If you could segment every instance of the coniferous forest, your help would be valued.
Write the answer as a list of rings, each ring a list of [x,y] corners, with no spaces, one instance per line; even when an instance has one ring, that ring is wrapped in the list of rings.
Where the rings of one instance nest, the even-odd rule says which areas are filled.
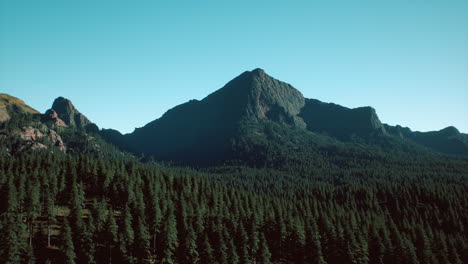
[[[386,162],[369,161],[365,170],[359,168],[362,164],[339,167],[329,163],[315,169],[270,169],[228,165],[207,169],[194,169],[160,165],[153,162],[140,163],[133,158],[102,156],[92,154],[66,155],[59,152],[38,151],[13,156],[2,155],[0,161],[0,258],[2,263],[419,263],[467,263],[467,248],[468,200],[466,178],[468,170],[466,161],[421,160],[403,161],[385,167]]]

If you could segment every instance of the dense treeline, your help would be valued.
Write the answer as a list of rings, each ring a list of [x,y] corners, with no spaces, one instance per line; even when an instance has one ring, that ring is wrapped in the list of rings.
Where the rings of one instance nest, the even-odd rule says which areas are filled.
[[[205,172],[140,163],[136,161],[87,155],[77,156],[40,151],[34,153],[0,157],[0,262],[6,263],[283,263],[467,263],[468,192],[466,163],[433,162],[424,167],[424,163],[404,163],[389,170],[381,164],[358,169],[359,164],[340,167],[332,164],[317,166],[317,170],[279,170],[227,167]]]

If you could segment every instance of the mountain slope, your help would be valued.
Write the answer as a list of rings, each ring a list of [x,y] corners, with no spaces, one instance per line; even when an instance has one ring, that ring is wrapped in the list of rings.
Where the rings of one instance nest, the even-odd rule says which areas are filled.
[[[289,155],[286,148],[299,149],[310,152],[316,151],[313,146],[329,146],[347,141],[347,146],[364,144],[373,151],[408,151],[412,153],[425,153],[429,149],[447,154],[468,155],[468,149],[464,143],[466,139],[463,135],[431,132],[421,133],[390,126],[383,124],[372,107],[361,107],[352,109],[331,103],[324,103],[314,99],[307,99],[295,88],[270,76],[260,69],[243,73],[229,82],[225,86],[209,95],[201,101],[193,100],[170,109],[160,118],[155,120],[127,135],[122,135],[115,131],[103,131],[104,137],[118,145],[135,153],[154,157],[158,159],[193,164],[209,163],[231,159],[239,159],[258,160],[258,153],[274,146],[278,149],[284,149],[282,155]],[[256,151],[247,150],[254,147]],[[263,158],[268,159],[266,153]]]
[[[6,94],[0,93],[0,122],[2,122],[6,121],[10,119],[12,114],[19,113],[24,113],[39,114],[39,112],[31,107],[21,100],[13,96]]]
[[[364,137],[375,135],[385,135],[386,133],[385,129],[378,117],[374,109],[370,107],[362,107],[351,109],[331,103],[324,103],[314,99],[307,99],[305,106],[301,111],[299,115],[305,122],[309,130],[320,133],[324,133],[341,139],[348,139],[349,137],[354,135]]]
[[[17,133],[38,134],[31,128],[38,129],[39,133],[46,134],[52,130],[63,137],[64,145],[73,147],[78,153],[89,149],[89,140],[92,135],[99,137],[125,151],[129,151],[138,155],[150,156],[160,160],[196,165],[210,165],[231,160],[243,160],[255,165],[264,164],[266,160],[287,160],[292,157],[298,162],[306,162],[318,153],[336,153],[332,151],[319,152],[325,149],[340,149],[344,153],[364,150],[376,154],[381,151],[392,152],[396,155],[402,155],[402,152],[424,155],[436,152],[453,155],[468,155],[468,137],[452,127],[432,132],[414,132],[407,128],[383,124],[372,107],[361,107],[352,109],[331,103],[324,103],[314,99],[307,99],[295,88],[270,76],[260,69],[256,69],[241,74],[216,91],[201,100],[192,100],[168,110],[162,117],[153,121],[129,134],[123,135],[113,129],[101,130],[84,115],[78,111],[70,100],[59,96],[45,114],[40,114],[19,99],[6,95],[0,96],[0,111],[0,115],[7,121],[11,115],[22,114],[29,115],[31,120],[16,128]],[[97,144],[90,148],[97,150],[103,143]],[[293,155],[291,150],[298,150]],[[2,132],[4,137],[8,133]]]
[[[22,101],[9,95],[3,94],[0,97],[0,114],[6,120],[0,123],[0,152],[4,152],[15,155],[20,153],[41,150],[46,150],[59,151],[64,153],[77,154],[89,153],[100,154],[122,155],[124,154],[100,138],[99,133],[99,128],[86,117],[78,111],[70,100],[60,97],[55,100],[51,108],[43,114],[33,109]]]
[[[143,153],[167,160],[200,161],[224,158],[229,154],[232,139],[236,134],[241,120],[247,120],[253,122],[260,122],[264,120],[271,120],[293,126],[305,126],[302,120],[296,116],[304,104],[304,99],[301,93],[288,84],[277,80],[265,74],[263,70],[257,69],[250,72],[245,72],[231,81],[222,88],[200,101],[193,100],[169,110],[160,118],[125,136],[128,145],[137,153]]]
[[[51,110],[55,111],[60,119],[64,121],[66,125],[80,129],[87,129],[94,124],[85,116],[76,109],[71,101],[63,97],[59,97],[54,100]]]
[[[417,131],[413,132],[409,128],[405,128],[400,126],[394,126],[384,125],[387,131],[394,136],[399,138],[406,139],[436,151],[447,154],[458,155],[468,155],[468,136],[459,132],[455,127],[451,126],[437,131],[421,132]]]
[[[364,144],[375,152],[385,149],[385,151],[406,151],[422,153],[428,151],[419,145],[441,152],[451,154],[468,154],[464,149],[455,151],[428,143],[418,133],[408,132],[404,138],[398,136],[393,127],[382,124],[373,108],[363,107],[352,109],[330,103],[324,103],[314,99],[307,99],[295,88],[268,75],[261,68],[243,73],[229,82],[225,86],[209,95],[201,101],[193,100],[170,109],[160,118],[155,120],[127,135],[122,135],[116,131],[102,131],[103,136],[118,145],[135,153],[153,156],[157,159],[198,165],[233,159],[258,160],[261,152],[264,159],[270,159],[265,151],[274,152],[279,156],[278,160],[285,159],[291,149],[299,149],[305,152],[316,152],[318,147],[326,148],[347,141],[346,146],[354,148],[352,144]]]

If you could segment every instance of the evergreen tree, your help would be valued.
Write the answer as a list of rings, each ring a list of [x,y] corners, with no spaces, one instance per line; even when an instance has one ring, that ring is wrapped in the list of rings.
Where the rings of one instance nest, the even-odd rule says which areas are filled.
[[[271,256],[272,256],[269,250],[269,248],[267,242],[263,233],[262,233],[260,237],[260,246],[259,259],[259,263],[264,264],[271,264]]]
[[[72,232],[68,221],[65,217],[63,224],[61,235],[61,248],[63,255],[63,262],[67,264],[75,264],[76,257],[75,250],[72,238]]]
[[[106,243],[107,248],[107,252],[104,254],[108,257],[106,257],[107,263],[111,264],[114,253],[113,252],[113,248],[115,248],[118,241],[118,227],[115,219],[113,210],[109,210],[108,214],[108,218],[105,225],[102,238]]]
[[[163,245],[165,245],[161,262],[164,264],[171,264],[175,263],[174,255],[177,248],[178,242],[178,235],[176,225],[176,221],[174,213],[172,207],[170,207],[167,214],[166,219],[166,224],[162,234],[163,240]]]
[[[199,247],[199,252],[201,252],[200,257],[201,263],[213,263],[215,262],[214,257],[214,251],[211,245],[208,235],[205,235],[204,239],[200,246]]]

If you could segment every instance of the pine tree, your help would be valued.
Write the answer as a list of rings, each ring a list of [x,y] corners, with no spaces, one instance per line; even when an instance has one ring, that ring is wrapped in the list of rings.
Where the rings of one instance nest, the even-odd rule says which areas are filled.
[[[127,203],[124,210],[123,211],[123,220],[122,218],[123,223],[119,226],[119,233],[120,251],[123,255],[122,257],[128,261],[133,263],[133,254],[132,249],[134,242],[135,238],[135,234],[133,228],[133,219],[130,208]]]
[[[102,238],[105,242],[107,246],[107,263],[111,264],[112,262],[112,258],[114,253],[112,252],[113,248],[115,248],[118,241],[118,227],[115,220],[114,213],[112,209],[109,209],[108,216],[105,227],[104,226],[103,236]]]
[[[201,263],[213,263],[215,262],[214,257],[214,251],[211,245],[209,238],[207,234],[205,234],[203,241],[200,245],[199,248],[199,252],[201,252],[200,257]]]
[[[239,255],[238,257],[237,249],[234,243],[233,239],[231,239],[229,240],[228,249],[228,258],[229,262],[227,263],[234,264],[239,264],[240,262]]]
[[[242,222],[239,226],[238,236],[236,245],[239,245],[239,257],[240,263],[242,263],[246,264],[251,263],[251,258],[249,254],[249,242],[247,233],[244,228]]]
[[[148,259],[150,256],[150,235],[148,229],[144,221],[144,217],[140,215],[137,219],[136,223],[135,234],[135,247],[134,252],[137,254],[135,254],[140,261],[141,262],[144,260]]]
[[[5,212],[1,215],[0,222],[0,257],[7,264],[21,263],[22,259],[22,255],[27,244],[25,240],[28,237],[25,226],[22,221],[19,211],[19,205],[17,189],[14,183],[14,175],[9,175],[7,186],[7,207]]]
[[[163,264],[171,264],[175,263],[174,255],[177,248],[178,242],[178,237],[177,239],[178,234],[176,226],[176,221],[174,213],[172,207],[170,207],[167,214],[166,219],[165,226],[162,234],[163,240],[163,245],[165,245],[165,248],[163,252],[162,261]]]
[[[297,263],[302,263],[304,262],[305,254],[305,250],[306,236],[305,232],[304,225],[299,219],[294,219],[293,223],[292,224],[289,236],[289,240],[290,240],[288,249],[290,254],[289,258],[293,261]]]
[[[188,263],[195,264],[200,263],[200,259],[199,254],[197,250],[197,239],[195,231],[191,227],[186,231],[185,238],[182,243],[183,248],[182,252],[183,260],[182,258],[182,263]]]
[[[418,259],[423,263],[432,263],[433,257],[432,249],[431,248],[431,244],[428,237],[427,238],[426,232],[423,227],[420,224],[416,230],[416,240],[415,245],[419,250],[418,249],[419,254],[416,255],[418,255]]]
[[[316,264],[325,264],[325,261],[323,256],[321,243],[317,225],[314,219],[310,221],[311,226],[307,234],[306,241],[306,261],[307,263]]]
[[[262,264],[271,264],[271,255],[267,242],[263,233],[260,236],[260,242],[259,263]]]
[[[61,235],[61,251],[62,249],[64,263],[69,264],[75,264],[76,256],[73,242],[72,237],[72,232],[68,221],[65,217],[63,224]]]

